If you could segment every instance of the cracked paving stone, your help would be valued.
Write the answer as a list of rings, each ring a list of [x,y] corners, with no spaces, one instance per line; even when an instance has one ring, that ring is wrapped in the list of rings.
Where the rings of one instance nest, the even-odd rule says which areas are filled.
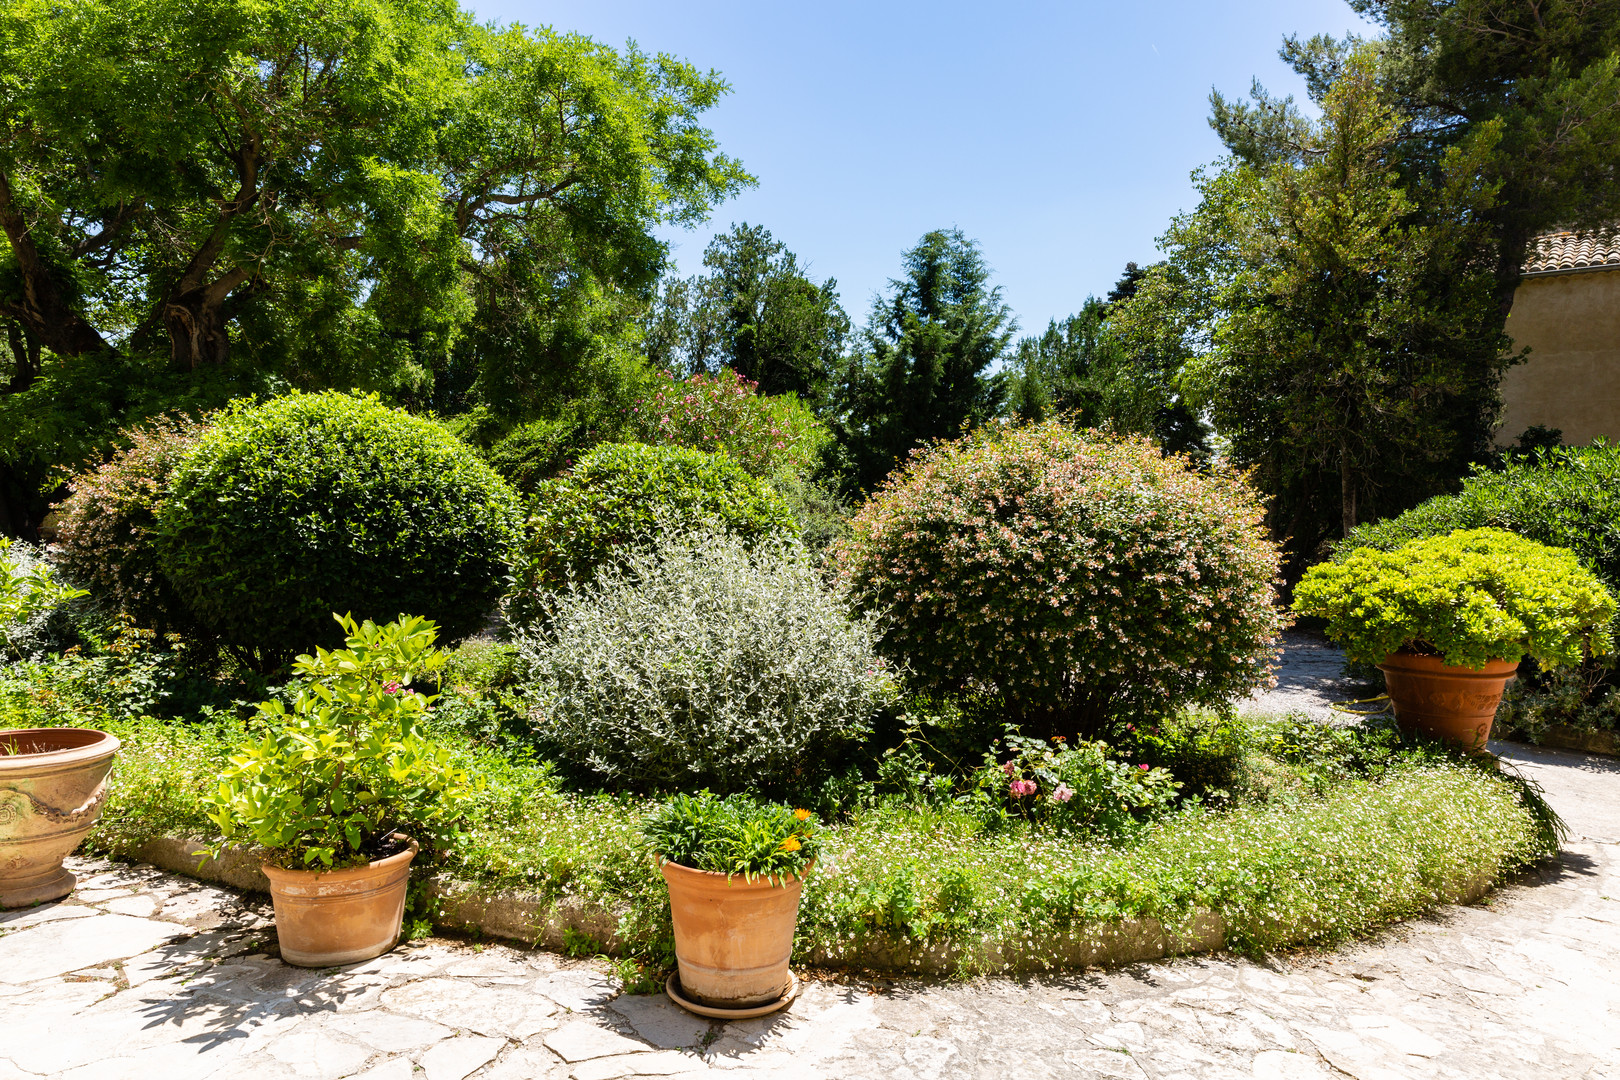
[[[418,1065],[425,1075],[425,1080],[462,1080],[494,1059],[506,1045],[506,1039],[479,1036],[459,1036],[435,1045],[418,1058]]]

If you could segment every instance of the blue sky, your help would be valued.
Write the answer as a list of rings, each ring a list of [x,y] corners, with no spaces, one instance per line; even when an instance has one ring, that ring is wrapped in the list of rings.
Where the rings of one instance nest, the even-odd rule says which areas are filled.
[[[646,51],[671,53],[725,75],[734,92],[707,116],[723,147],[759,178],[759,186],[717,209],[708,228],[667,232],[680,271],[696,272],[708,237],[738,220],[764,225],[808,263],[813,277],[836,277],[845,308],[861,323],[873,293],[898,273],[900,254],[929,229],[956,226],[979,242],[1025,332],[1037,332],[1111,286],[1128,260],[1148,262],[1171,215],[1196,203],[1188,174],[1221,152],[1206,122],[1210,87],[1242,94],[1256,75],[1274,91],[1300,92],[1299,80],[1276,57],[1282,35],[1367,29],[1342,0],[1168,0],[1104,4],[827,2],[816,4],[619,0],[469,0],[480,17],[576,31],[616,46],[633,37]]]

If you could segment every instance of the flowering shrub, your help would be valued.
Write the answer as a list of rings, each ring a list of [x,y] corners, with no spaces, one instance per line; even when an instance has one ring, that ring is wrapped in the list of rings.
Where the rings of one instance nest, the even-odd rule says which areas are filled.
[[[797,547],[782,542],[751,549],[738,537],[712,534],[670,537],[602,571],[591,585],[574,584],[549,598],[543,628],[518,644],[530,681],[530,721],[541,742],[563,760],[619,788],[739,790],[817,777],[841,743],[864,735],[880,706],[895,695],[894,679],[874,651],[874,631],[867,620],[854,620]]]
[[[975,795],[980,802],[1035,822],[1059,827],[1118,833],[1135,823],[1137,814],[1149,816],[1172,805],[1182,785],[1166,770],[1145,764],[1130,764],[1110,759],[1106,743],[1081,741],[1071,744],[1061,735],[1045,741],[1010,733],[992,747],[976,777]],[[1011,756],[1000,762],[996,759],[1009,751]]]
[[[366,618],[410,609],[435,620],[448,638],[461,637],[481,626],[499,599],[518,532],[519,510],[515,494],[474,452],[433,421],[386,407],[375,399],[325,393],[284,395],[259,405],[241,401],[219,419],[176,468],[157,516],[161,569],[202,625],[259,670],[271,670],[317,643],[334,639],[330,612],[351,610]]]
[[[1283,616],[1273,600],[1279,553],[1262,528],[1259,498],[1240,477],[1226,472],[1199,473],[1181,458],[1163,456],[1145,440],[1078,431],[1050,422],[1019,427],[999,426],[921,452],[864,503],[831,554],[839,578],[861,608],[879,614],[884,653],[910,667],[923,688],[1000,694],[1032,730],[1098,732],[1106,721],[1164,714],[1188,704],[1215,704],[1264,685]]]
[[[1588,653],[1603,655],[1613,647],[1609,623],[1616,617],[1616,601],[1607,589],[1570,551],[1547,546],[1500,529],[1481,528],[1413,541],[1388,552],[1363,547],[1342,561],[1313,566],[1295,588],[1295,610],[1327,619],[1326,634],[1343,644],[1348,658],[1373,664],[1400,650],[1440,655],[1447,664],[1479,668],[1492,659],[1517,662],[1527,655],[1548,668],[1577,663]]]
[[[59,507],[59,561],[68,577],[97,591],[139,626],[165,632],[192,629],[195,620],[160,568],[156,530],[157,515],[172,471],[207,429],[203,424],[185,417],[158,419],[123,433],[130,446],[104,463],[71,479],[69,496]]]
[[[605,444],[588,453],[568,474],[540,485],[508,609],[520,623],[536,617],[539,594],[572,581],[587,581],[599,568],[647,547],[663,533],[708,528],[729,532],[749,542],[792,536],[796,526],[790,509],[767,484],[751,476],[725,456],[686,449],[635,444]]]
[[[777,880],[790,876],[803,876],[820,851],[819,824],[810,811],[775,803],[763,803],[742,794],[719,798],[706,791],[695,795],[679,794],[652,810],[643,821],[642,834],[647,847],[659,861],[715,873],[740,874],[750,881],[761,876]]]
[[[682,380],[663,372],[632,410],[629,427],[642,442],[725,453],[753,476],[804,475],[811,470],[830,435],[810,409],[792,395],[766,396],[757,393],[757,384],[728,369],[713,375],[699,373]]]

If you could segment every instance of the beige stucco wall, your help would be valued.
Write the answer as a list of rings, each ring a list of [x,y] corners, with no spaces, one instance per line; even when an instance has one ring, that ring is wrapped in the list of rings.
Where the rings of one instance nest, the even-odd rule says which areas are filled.
[[[1530,346],[1529,360],[1506,371],[1501,386],[1505,409],[1496,441],[1511,444],[1527,427],[1538,424],[1562,429],[1566,445],[1586,444],[1601,435],[1613,440],[1620,439],[1620,270],[1602,270],[1526,278],[1518,288],[1506,329],[1518,348]]]

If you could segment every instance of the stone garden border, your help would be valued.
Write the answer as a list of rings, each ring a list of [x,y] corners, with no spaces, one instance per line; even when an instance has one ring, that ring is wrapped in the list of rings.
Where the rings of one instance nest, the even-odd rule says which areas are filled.
[[[1225,926],[1219,914],[1201,909],[1183,934],[1168,930],[1156,919],[1124,919],[1097,923],[1044,942],[1040,957],[1022,954],[999,943],[973,959],[973,968],[986,972],[1009,973],[1121,965],[1179,955],[1216,952],[1226,948]],[[610,949],[616,946],[616,918],[609,912],[576,902],[551,905],[519,892],[485,891],[436,877],[426,879],[427,892],[439,902],[435,924],[448,929],[509,940],[555,951],[567,951],[566,935],[585,934]],[[268,883],[256,859],[241,851],[228,850],[218,859],[204,859],[205,844],[183,839],[158,836],[131,849],[133,857],[167,871],[244,890],[268,893]],[[937,975],[955,974],[964,956],[959,948],[871,940],[835,954],[822,947],[806,958],[812,965]],[[1491,891],[1490,875],[1483,874],[1460,885],[1448,899],[1453,904],[1472,904]]]

